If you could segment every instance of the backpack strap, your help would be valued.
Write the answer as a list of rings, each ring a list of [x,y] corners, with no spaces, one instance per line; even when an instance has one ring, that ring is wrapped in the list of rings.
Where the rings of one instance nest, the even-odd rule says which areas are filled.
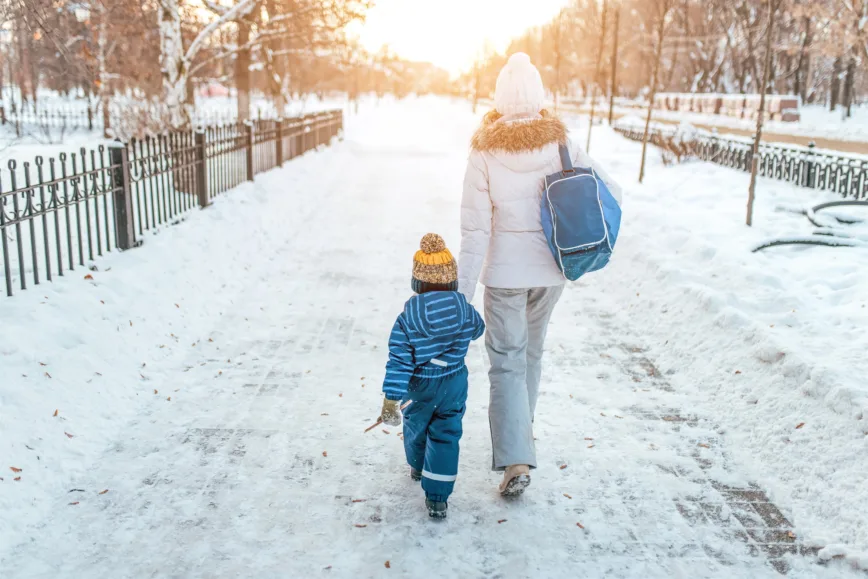
[[[559,151],[561,159],[562,164],[563,172],[568,173],[573,172],[573,167],[571,159],[569,150],[567,146],[563,144],[559,144]]]

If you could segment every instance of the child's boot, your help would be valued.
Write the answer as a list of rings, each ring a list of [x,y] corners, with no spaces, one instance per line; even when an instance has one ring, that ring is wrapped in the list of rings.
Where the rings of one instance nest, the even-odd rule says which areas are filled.
[[[426,505],[428,509],[429,515],[432,519],[445,519],[447,515],[447,511],[448,507],[447,502],[443,502],[433,501],[429,499],[426,499]]]
[[[410,476],[412,480],[418,482],[422,480],[422,472],[412,467],[410,467]]]

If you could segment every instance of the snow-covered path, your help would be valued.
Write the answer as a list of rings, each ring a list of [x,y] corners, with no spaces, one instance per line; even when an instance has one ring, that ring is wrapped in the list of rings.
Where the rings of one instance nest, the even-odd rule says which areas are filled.
[[[0,577],[151,577],[661,577],[861,577],[836,561],[818,565],[815,551],[802,547],[784,513],[732,463],[725,434],[675,369],[657,364],[653,351],[662,345],[631,318],[631,300],[638,298],[629,268],[618,267],[568,290],[552,325],[536,426],[540,464],[528,495],[506,504],[494,492],[499,477],[490,472],[484,347],[476,342],[469,356],[471,387],[458,483],[446,523],[432,523],[425,515],[420,488],[407,477],[397,428],[362,430],[378,416],[388,331],[408,294],[410,261],[419,238],[429,230],[442,233],[453,250],[458,250],[458,202],[471,117],[445,101],[433,101],[426,117],[418,117],[419,107],[395,105],[370,110],[350,122],[346,142],[298,162],[316,175],[311,188],[279,191],[281,182],[299,168],[295,163],[266,177],[269,195],[295,195],[298,202],[264,206],[293,227],[250,258],[250,269],[238,272],[233,294],[202,319],[204,333],[180,356],[147,364],[155,379],[131,386],[151,398],[139,401],[94,462],[79,470],[67,489],[53,493],[43,520],[29,522],[16,543],[0,550]],[[196,290],[203,300],[222,289],[219,280]]]

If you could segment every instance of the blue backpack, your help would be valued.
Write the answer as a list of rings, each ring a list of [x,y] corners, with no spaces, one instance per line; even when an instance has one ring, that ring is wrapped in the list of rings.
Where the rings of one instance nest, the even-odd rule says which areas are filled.
[[[592,168],[573,168],[568,148],[561,144],[560,154],[563,167],[562,171],[546,177],[545,188],[541,203],[542,226],[546,239],[558,266],[567,280],[575,281],[585,274],[599,270],[608,264],[620,230],[621,210],[608,188]]]

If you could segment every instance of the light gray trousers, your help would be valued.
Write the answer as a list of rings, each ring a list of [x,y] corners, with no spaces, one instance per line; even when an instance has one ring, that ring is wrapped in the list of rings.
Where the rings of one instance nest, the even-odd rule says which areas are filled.
[[[510,465],[521,464],[536,468],[536,457],[532,424],[539,391],[544,343],[551,315],[564,290],[562,286],[522,289],[508,289],[486,288],[484,299],[486,330],[485,339],[491,365],[489,372],[490,386],[489,416],[493,451],[493,470],[502,471]]]

